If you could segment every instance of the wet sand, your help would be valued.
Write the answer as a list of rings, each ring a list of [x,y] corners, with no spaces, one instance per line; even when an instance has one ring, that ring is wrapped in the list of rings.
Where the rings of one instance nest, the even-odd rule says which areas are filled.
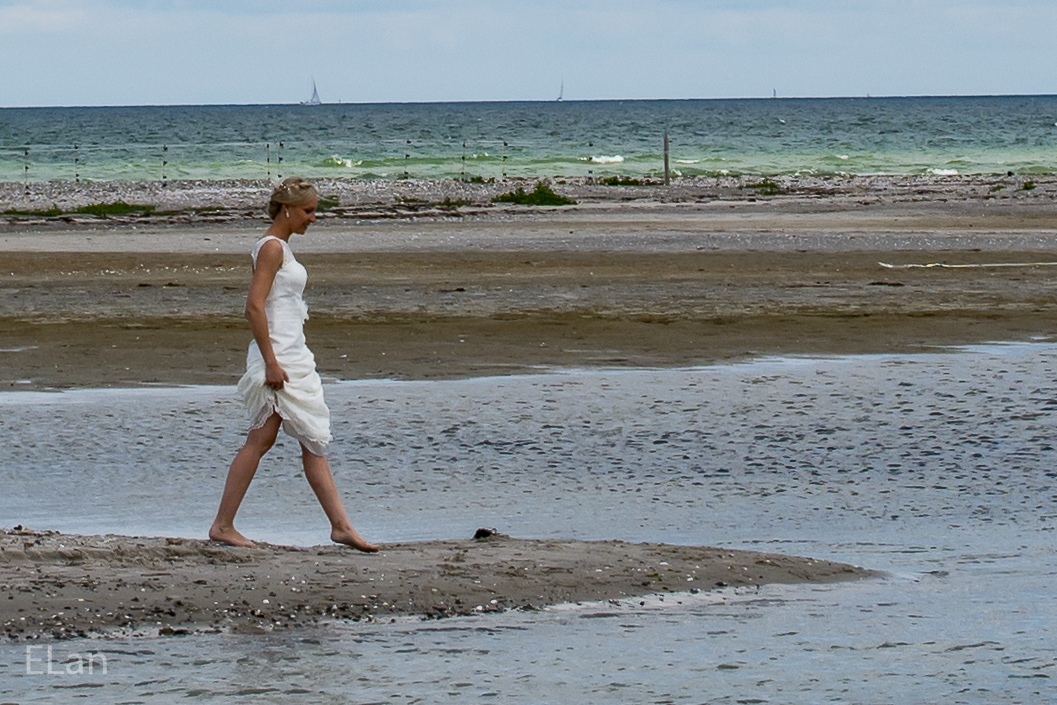
[[[486,193],[469,206],[438,208],[439,196],[470,187],[450,183],[350,186],[346,211],[335,210],[292,245],[309,270],[307,339],[326,378],[455,378],[537,370],[546,366],[681,366],[766,355],[917,351],[943,345],[1051,338],[1057,321],[1052,282],[1057,258],[1056,181],[1046,177],[1028,191],[1014,179],[922,177],[786,181],[773,197],[746,183],[684,185],[667,192],[574,185],[580,206],[556,209],[490,207]],[[114,629],[265,628],[320,619],[451,614],[638,595],[687,588],[862,576],[845,565],[705,548],[509,539],[388,545],[382,557],[357,557],[339,548],[229,550],[188,539],[143,539],[7,532],[3,536],[4,623],[11,636],[72,635]],[[183,189],[177,184],[156,199],[184,199],[172,214],[118,218],[9,216],[0,232],[0,389],[35,390],[156,384],[233,384],[241,373],[249,334],[241,314],[249,273],[249,249],[265,225],[250,206],[264,186],[222,185]],[[49,185],[28,204],[105,198],[96,186]],[[885,269],[878,262],[975,264],[967,269]],[[3,208],[24,206],[19,189],[0,189]],[[726,579],[741,568],[745,583]],[[239,205],[210,211],[226,199]]]
[[[210,542],[187,539],[68,535],[19,529],[0,531],[0,619],[7,636],[14,639],[67,638],[123,632],[132,635],[168,635],[220,630],[251,634],[314,624],[327,620],[384,621],[404,616],[432,618],[516,609],[531,610],[556,603],[621,599],[647,595],[777,583],[822,583],[871,577],[875,573],[841,563],[738,550],[607,541],[521,540],[498,535],[482,539],[389,544],[376,556],[361,556],[337,546],[303,548],[263,545],[253,549],[224,547]]]
[[[1056,181],[1042,176],[1030,191],[1018,177],[860,177],[782,181],[780,194],[763,197],[749,180],[682,181],[671,189],[602,187],[580,183],[556,187],[578,197],[581,205],[554,209],[488,206],[488,194],[504,186],[438,182],[326,184],[344,205],[331,212],[292,245],[309,270],[307,338],[327,379],[446,378],[519,372],[550,366],[681,366],[770,354],[901,352],[953,344],[1048,338],[1057,324],[1052,282],[1057,259]],[[120,218],[7,216],[0,237],[0,390],[191,383],[230,384],[241,374],[249,335],[241,313],[249,274],[249,249],[265,224],[246,204],[263,193],[261,184],[123,185],[172,210],[168,214]],[[105,197],[97,185],[48,185],[48,198],[66,205]],[[885,269],[878,262],[976,264],[979,268]],[[436,203],[452,194],[466,196],[477,205],[437,210]],[[4,203],[27,207],[17,187],[7,189]],[[211,208],[225,199],[241,205],[218,216]]]

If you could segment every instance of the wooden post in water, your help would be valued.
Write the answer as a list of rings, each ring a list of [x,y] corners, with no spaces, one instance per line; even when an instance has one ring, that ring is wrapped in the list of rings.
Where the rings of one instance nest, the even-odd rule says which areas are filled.
[[[25,147],[24,152],[24,195],[29,195],[28,181],[29,177],[29,149]]]
[[[79,147],[76,143],[73,147],[74,151],[75,182],[76,183],[80,182],[79,174],[80,166]]]
[[[669,139],[668,132],[665,130],[663,141],[664,167],[664,183],[666,186],[670,184],[669,153]]]
[[[271,183],[271,162],[270,143],[266,143],[266,157],[267,179]]]
[[[282,181],[282,177],[281,174],[283,157],[282,156],[283,141],[278,141],[277,160],[276,164],[277,172],[277,180]]]
[[[166,172],[168,163],[167,159],[168,153],[168,149],[167,145],[163,145],[162,154],[162,185],[164,188],[167,184],[167,174]]]

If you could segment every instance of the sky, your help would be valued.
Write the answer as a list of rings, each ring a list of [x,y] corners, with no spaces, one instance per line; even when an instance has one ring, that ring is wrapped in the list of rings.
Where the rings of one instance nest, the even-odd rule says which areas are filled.
[[[515,0],[0,0],[0,106],[127,105],[289,103],[309,99],[314,79],[323,102],[390,102],[554,100],[563,87],[565,100],[769,97],[774,90],[781,97],[1036,94],[1057,94],[1057,1],[1049,0]]]

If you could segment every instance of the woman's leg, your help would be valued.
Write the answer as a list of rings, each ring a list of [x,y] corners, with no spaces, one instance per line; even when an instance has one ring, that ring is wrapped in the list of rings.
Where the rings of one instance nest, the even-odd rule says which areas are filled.
[[[250,431],[245,444],[238,452],[230,466],[217,515],[209,531],[209,536],[212,540],[230,545],[251,547],[255,545],[233,527],[235,516],[258,467],[260,461],[275,442],[282,420],[278,413],[273,413],[261,427]]]
[[[315,455],[302,445],[302,458],[305,475],[332,526],[331,538],[335,542],[345,544],[364,552],[376,552],[380,548],[362,537],[352,526],[347,516],[334,482],[327,458]]]

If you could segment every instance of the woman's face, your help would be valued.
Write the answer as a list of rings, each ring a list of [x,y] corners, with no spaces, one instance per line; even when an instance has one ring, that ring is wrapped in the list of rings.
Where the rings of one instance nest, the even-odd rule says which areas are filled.
[[[308,226],[316,221],[316,211],[318,204],[318,198],[314,197],[302,204],[296,205],[285,206],[284,211],[288,213],[288,222],[293,233],[302,234],[306,232]]]

